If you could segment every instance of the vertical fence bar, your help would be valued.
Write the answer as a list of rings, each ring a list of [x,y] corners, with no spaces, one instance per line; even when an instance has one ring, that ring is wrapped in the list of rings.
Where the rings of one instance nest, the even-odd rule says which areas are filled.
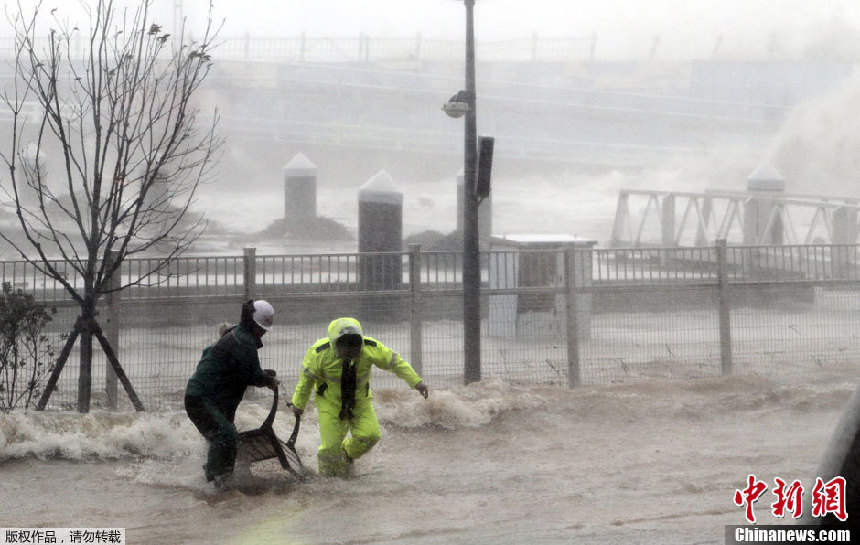
[[[716,250],[718,266],[718,295],[721,366],[721,372],[724,377],[732,374],[732,348],[730,306],[730,294],[728,280],[727,249],[727,243],[726,239],[720,239],[716,241]]]
[[[568,368],[568,386],[571,388],[579,386],[581,381],[579,335],[576,279],[576,249],[570,248],[564,252],[565,272],[564,276],[566,291],[565,295],[566,313],[566,325]]]
[[[420,261],[421,244],[409,244],[409,272],[410,292],[411,296],[410,303],[410,340],[411,364],[417,373],[421,376],[423,368],[423,349],[421,296]]]

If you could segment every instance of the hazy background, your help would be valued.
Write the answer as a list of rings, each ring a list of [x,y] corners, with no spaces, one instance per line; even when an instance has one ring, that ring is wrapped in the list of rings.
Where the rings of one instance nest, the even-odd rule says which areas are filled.
[[[858,196],[860,125],[854,110],[860,101],[860,82],[853,72],[860,55],[860,10],[850,1],[753,0],[749,1],[604,1],[600,2],[477,0],[475,13],[478,65],[478,131],[496,137],[493,185],[493,233],[567,233],[607,241],[619,188],[696,191],[745,188],[745,177],[761,164],[770,164],[785,176],[789,192]],[[318,165],[318,213],[357,231],[357,189],[383,168],[404,192],[404,234],[431,229],[449,233],[456,228],[456,175],[462,167],[462,122],[445,118],[439,107],[463,85],[462,49],[441,60],[425,58],[428,43],[463,44],[465,18],[461,0],[284,1],[214,2],[213,18],[224,21],[209,88],[200,100],[205,110],[218,107],[227,144],[216,175],[202,190],[194,209],[232,230],[255,233],[284,216],[283,167],[299,152]],[[202,31],[210,3],[199,0],[155,0],[155,20],[172,29],[184,18],[192,35]],[[301,39],[317,45],[330,38],[328,58],[261,58],[248,48],[265,38]],[[419,56],[356,59],[351,45],[364,38],[378,42],[399,37],[426,45]],[[552,39],[580,39],[584,47],[549,49],[523,61],[535,36],[543,47]],[[75,2],[45,2],[45,9],[58,5],[75,19]],[[0,25],[0,38],[9,37],[9,28]],[[269,249],[284,250],[276,241]]]
[[[580,1],[538,0],[528,2],[511,0],[477,0],[475,11],[477,40],[502,40],[527,36],[536,33],[549,37],[570,37],[598,33],[600,59],[639,58],[648,50],[642,47],[658,36],[662,39],[656,55],[662,59],[706,58],[712,54],[716,42],[722,37],[724,53],[749,57],[766,54],[774,37],[786,51],[799,52],[828,44],[835,48],[856,49],[860,13],[855,2],[839,0],[812,2],[801,0],[763,0],[735,1],[705,0],[650,0],[646,2],[631,0]],[[402,37],[420,33],[426,37],[462,38],[464,34],[464,3],[456,0],[381,0],[362,2],[346,0],[309,2],[262,0],[250,0],[243,2],[214,2],[215,14],[226,18],[225,35],[239,35],[245,33],[273,36],[296,35],[303,32],[321,36],[354,36],[361,33]],[[191,19],[199,19],[205,12],[207,2],[184,0],[183,11]],[[848,28],[856,32],[852,38],[844,35]],[[174,2],[161,0],[171,10]]]
[[[705,58],[711,56],[717,43],[722,54],[749,57],[770,54],[775,39],[783,51],[798,53],[827,46],[853,56],[858,44],[857,30],[860,25],[860,10],[850,0],[752,0],[742,1],[692,0],[685,2],[674,0],[611,0],[593,1],[535,0],[528,2],[513,0],[476,0],[476,39],[494,41],[529,36],[535,33],[549,37],[566,37],[598,34],[600,60],[641,58],[644,44],[660,36],[657,57],[663,59]],[[405,37],[421,33],[425,37],[459,39],[464,36],[464,8],[461,0],[373,0],[362,2],[347,0],[325,0],[310,2],[295,0],[217,0],[212,2],[214,19],[225,22],[223,35],[295,36],[304,33],[317,36],[356,36],[362,33],[376,36]],[[207,0],[153,0],[153,13],[168,27],[180,13],[188,19],[190,28],[200,31],[209,8]],[[73,19],[81,17],[78,0],[49,0],[42,3],[46,11],[58,6]],[[136,5],[133,0],[116,0],[114,4],[120,6]],[[4,11],[9,12],[18,2],[5,1]],[[20,0],[27,9],[37,3],[32,0]],[[0,35],[8,35],[8,29],[2,28]]]

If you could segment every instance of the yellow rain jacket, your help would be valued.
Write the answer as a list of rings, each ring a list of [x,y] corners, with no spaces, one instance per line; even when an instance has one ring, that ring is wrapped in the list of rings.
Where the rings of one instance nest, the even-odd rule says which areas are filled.
[[[328,337],[319,339],[308,350],[303,361],[303,367],[291,402],[298,408],[304,410],[308,404],[312,391],[316,393],[315,401],[319,415],[321,443],[318,453],[320,474],[344,476],[348,474],[350,461],[358,458],[370,450],[381,437],[381,431],[371,402],[372,394],[370,387],[371,370],[373,366],[392,372],[413,388],[422,380],[410,365],[400,355],[373,338],[364,336],[359,322],[352,318],[338,318],[329,324]],[[356,333],[364,338],[359,356],[352,363],[355,367],[355,405],[345,412],[342,406],[342,380],[344,365],[350,365],[338,355],[336,343],[340,336]],[[352,436],[346,439],[348,431]]]

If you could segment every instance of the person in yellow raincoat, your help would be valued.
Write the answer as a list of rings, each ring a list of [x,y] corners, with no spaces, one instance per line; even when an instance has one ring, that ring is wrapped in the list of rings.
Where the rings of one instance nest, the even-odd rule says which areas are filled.
[[[316,341],[308,350],[303,361],[303,367],[292,399],[293,410],[297,416],[302,414],[309,401],[312,391],[316,394],[315,401],[319,415],[321,443],[317,453],[320,475],[348,477],[352,461],[367,453],[381,439],[381,431],[372,402],[370,379],[372,366],[392,372],[427,399],[429,389],[411,366],[400,355],[377,340],[363,335],[360,323],[354,318],[345,317],[336,319],[329,324],[327,336]]]

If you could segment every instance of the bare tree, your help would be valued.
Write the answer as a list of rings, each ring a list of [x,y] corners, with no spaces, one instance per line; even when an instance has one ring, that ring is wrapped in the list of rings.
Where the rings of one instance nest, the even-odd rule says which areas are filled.
[[[62,20],[56,8],[44,14],[41,3],[28,13],[19,2],[16,13],[6,14],[16,34],[15,83],[2,94],[13,121],[10,146],[0,151],[9,173],[9,180],[0,182],[14,207],[23,235],[16,241],[0,233],[26,261],[61,284],[81,310],[37,407],[43,410],[77,338],[81,339],[78,411],[89,412],[93,340],[95,336],[137,410],[144,409],[98,322],[95,306],[105,294],[149,281],[199,237],[203,223],[188,212],[200,183],[208,176],[222,142],[216,134],[217,111],[207,121],[199,118],[200,110],[193,99],[212,66],[210,54],[219,31],[210,20],[201,38],[190,41],[183,30],[173,37],[151,20],[151,0],[138,0],[135,8],[120,9],[113,0],[93,0],[94,6],[83,3],[89,22],[89,31]],[[118,279],[123,260],[140,255],[155,256],[157,265],[132,277],[130,273]],[[61,159],[62,168],[47,182],[44,156]],[[70,265],[75,270],[74,280],[62,270]]]

